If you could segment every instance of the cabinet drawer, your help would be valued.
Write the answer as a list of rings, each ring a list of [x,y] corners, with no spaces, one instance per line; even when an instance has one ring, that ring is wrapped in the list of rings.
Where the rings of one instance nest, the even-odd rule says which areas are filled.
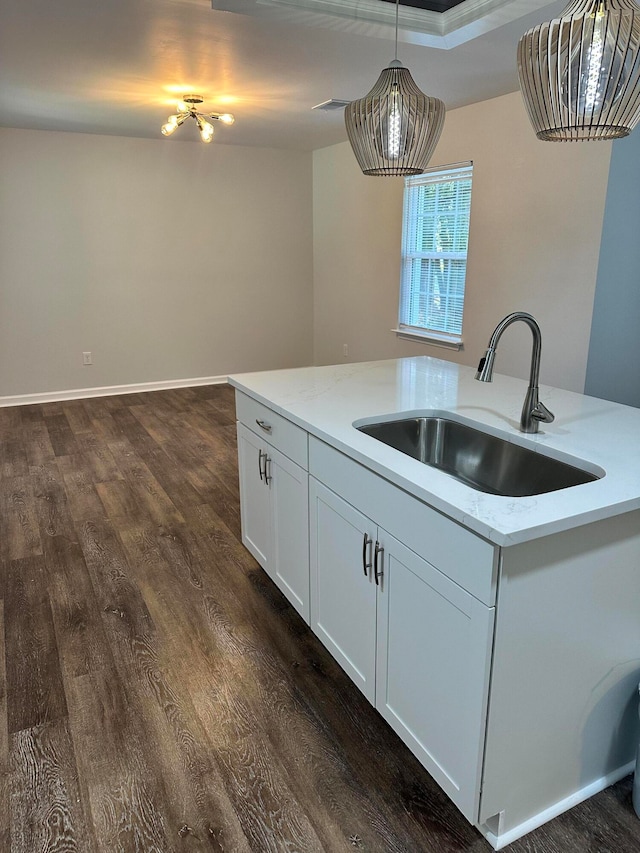
[[[236,411],[238,420],[266,441],[304,469],[308,470],[308,435],[306,431],[274,412],[266,406],[241,392],[236,389]]]
[[[311,474],[389,532],[393,536],[442,572],[486,605],[494,606],[498,559],[497,549],[493,545],[358,463],[311,435],[309,441],[309,470]]]

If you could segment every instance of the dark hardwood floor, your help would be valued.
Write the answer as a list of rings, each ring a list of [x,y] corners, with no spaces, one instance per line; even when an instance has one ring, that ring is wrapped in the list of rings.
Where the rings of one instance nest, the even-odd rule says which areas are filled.
[[[0,850],[4,853],[169,853],[181,851],[290,851],[391,851],[395,853],[445,853],[490,851],[488,843],[468,824],[353,685],[242,546],[240,536],[233,394],[225,385],[0,410]],[[640,824],[631,807],[631,779],[627,779],[512,845],[512,853],[636,853],[640,848]]]

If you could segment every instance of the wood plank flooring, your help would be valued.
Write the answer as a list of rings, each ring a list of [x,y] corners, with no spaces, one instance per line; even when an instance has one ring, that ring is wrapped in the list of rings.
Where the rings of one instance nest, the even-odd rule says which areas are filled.
[[[5,409],[0,409],[0,847],[1,853],[176,853],[180,851],[337,853],[355,849],[385,853],[486,853],[490,846],[464,819],[348,679],[240,543],[233,392],[225,385]],[[511,846],[512,853],[635,853],[640,849],[640,823],[632,810],[630,777]]]

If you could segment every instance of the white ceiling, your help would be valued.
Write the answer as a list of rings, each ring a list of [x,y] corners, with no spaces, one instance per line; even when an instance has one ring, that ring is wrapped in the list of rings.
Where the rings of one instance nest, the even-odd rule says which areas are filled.
[[[240,0],[214,4],[242,10],[244,14],[212,8],[209,0],[0,0],[0,126],[96,133],[160,139],[160,128],[182,93],[195,92],[205,96],[204,111],[233,112],[237,122],[231,127],[216,127],[217,144],[234,144],[310,150],[346,140],[342,112],[311,111],[311,107],[330,98],[349,100],[364,96],[393,56],[393,27],[362,27],[362,20],[343,18],[335,27],[290,13],[268,14],[260,0]],[[450,49],[423,46],[414,31],[403,34],[398,55],[423,91],[444,100],[449,109],[517,90],[516,45],[524,30],[558,15],[567,2],[507,0],[466,0],[493,15],[492,26],[509,21]],[[198,139],[194,122],[177,131],[165,144]]]

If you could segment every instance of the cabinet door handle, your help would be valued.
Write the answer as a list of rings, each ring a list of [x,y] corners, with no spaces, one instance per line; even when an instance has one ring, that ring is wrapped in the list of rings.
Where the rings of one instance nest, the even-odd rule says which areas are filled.
[[[371,557],[371,551],[369,551],[369,561],[367,561],[367,547],[373,545],[373,540],[365,531],[363,541],[362,556],[362,560],[364,575],[368,578],[368,570],[372,568]]]
[[[378,541],[376,540],[374,552],[374,577],[376,585],[380,585],[380,580],[383,576],[382,561],[382,556],[384,553],[384,548],[380,546]]]
[[[268,433],[272,433],[272,426],[263,420],[259,419],[256,419],[256,424],[264,431]]]
[[[267,486],[272,481],[271,471],[271,459],[265,452],[264,457],[265,461],[264,470],[264,481]]]
[[[267,454],[260,450],[259,451],[258,461],[259,463],[259,473],[261,481],[263,481],[265,476],[266,470],[266,462],[265,465],[265,469],[263,472],[262,462],[263,456],[266,459]]]

